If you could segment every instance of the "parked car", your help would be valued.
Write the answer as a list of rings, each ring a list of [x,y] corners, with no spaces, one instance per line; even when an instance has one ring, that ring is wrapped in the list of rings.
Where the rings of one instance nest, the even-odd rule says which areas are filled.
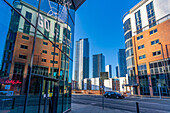
[[[104,97],[109,98],[114,98],[121,99],[125,98],[123,95],[117,92],[110,91],[106,91],[104,95]]]

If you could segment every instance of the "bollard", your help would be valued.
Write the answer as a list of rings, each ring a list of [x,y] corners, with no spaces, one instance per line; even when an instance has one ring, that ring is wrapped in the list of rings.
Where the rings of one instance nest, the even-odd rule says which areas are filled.
[[[137,113],[141,113],[139,111],[139,103],[137,101],[136,104]]]
[[[15,103],[15,98],[13,98],[12,109],[14,109]]]

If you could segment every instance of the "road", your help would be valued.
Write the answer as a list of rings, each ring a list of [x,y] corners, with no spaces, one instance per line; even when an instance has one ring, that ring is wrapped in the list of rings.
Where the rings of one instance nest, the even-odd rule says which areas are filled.
[[[131,97],[127,97],[124,99],[114,99],[106,98],[104,99],[105,105],[104,103],[105,108],[121,110],[130,112],[135,113],[136,113],[136,102],[140,103],[139,104],[140,113],[170,113],[170,99],[164,99],[160,100],[159,98],[149,98]],[[102,107],[102,96],[96,95],[72,95],[72,103],[79,104],[80,104]]]

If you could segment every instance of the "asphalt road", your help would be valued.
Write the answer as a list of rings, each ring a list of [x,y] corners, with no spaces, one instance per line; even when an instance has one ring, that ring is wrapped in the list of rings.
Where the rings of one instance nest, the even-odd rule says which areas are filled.
[[[137,113],[136,106],[136,102],[140,103],[139,104],[139,107],[140,113],[170,113],[170,99],[161,99],[161,100],[158,98],[149,98],[131,97],[127,97],[124,99],[118,99],[104,98],[104,105],[106,108],[113,109],[121,110],[130,112],[135,113]],[[72,103],[79,104],[89,105],[94,106],[102,107],[102,96],[94,95],[72,95]]]

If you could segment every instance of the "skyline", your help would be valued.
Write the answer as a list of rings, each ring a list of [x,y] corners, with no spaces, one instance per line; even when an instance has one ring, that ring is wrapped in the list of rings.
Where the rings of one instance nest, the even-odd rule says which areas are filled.
[[[89,58],[90,56],[89,62],[90,64],[89,69],[89,75],[90,79],[93,76],[92,71],[92,61],[93,63],[92,57],[94,54],[98,54],[102,53],[105,55],[105,59],[106,65],[112,65],[112,75],[115,76],[116,70],[115,72],[115,68],[118,63],[118,59],[117,55],[118,49],[123,49],[125,48],[124,39],[123,24],[122,19],[123,15],[139,2],[141,1],[139,0],[133,0],[129,1],[125,0],[121,1],[114,1],[108,0],[108,3],[95,0],[91,1],[85,1],[85,2],[79,9],[76,13],[76,18],[75,16],[76,21],[75,28],[75,42],[80,39],[83,38],[88,38],[89,40]],[[117,5],[114,5],[115,3],[123,5],[121,7]],[[75,48],[74,51],[74,59],[72,60],[75,60]],[[104,23],[106,19],[108,23]],[[105,15],[109,15],[107,17],[107,19]],[[93,4],[97,3],[95,6]],[[102,40],[103,38],[104,36],[104,41]],[[113,11],[117,11],[118,12],[113,12]]]

